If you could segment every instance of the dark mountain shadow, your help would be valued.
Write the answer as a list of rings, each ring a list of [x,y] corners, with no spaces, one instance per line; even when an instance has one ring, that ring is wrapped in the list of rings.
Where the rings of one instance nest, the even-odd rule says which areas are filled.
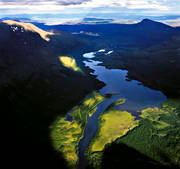
[[[88,24],[66,25],[55,25],[49,26],[39,23],[33,23],[39,26],[43,29],[46,30],[55,29],[59,30],[60,29],[67,32],[71,33],[76,32],[82,32],[80,31],[95,33],[99,34],[101,36],[95,37],[90,36],[83,34],[77,34],[76,36],[90,41],[98,48],[106,48],[133,47],[142,47],[140,48],[148,47],[154,45],[161,44],[172,36],[176,36],[176,33],[179,32],[179,29],[170,26],[165,24],[148,19],[145,19],[140,22],[136,24],[111,24],[113,23],[107,24]]]
[[[49,137],[48,125],[49,126],[53,118],[49,118],[49,120],[45,120],[43,114],[38,111],[38,107],[26,107],[26,110],[19,110],[11,101],[10,96],[4,88],[0,93],[1,111],[1,118],[4,122],[5,127],[2,132],[3,133],[4,143],[3,145],[6,146],[5,150],[0,152],[3,154],[3,158],[6,162],[6,167],[12,167],[12,166],[20,168],[34,168],[39,167],[45,168],[47,167],[55,169],[64,168],[62,169],[68,168],[61,154],[53,151]],[[29,113],[35,113],[30,111],[34,109],[36,111],[36,115],[30,115],[33,117],[29,118]],[[39,120],[39,125],[35,123],[35,119]],[[29,120],[25,119],[24,120],[24,116],[28,116]],[[27,123],[31,123],[31,125]],[[23,101],[22,104],[23,107]]]
[[[80,100],[84,98],[86,94],[90,92],[89,88],[85,90],[84,89],[73,86],[77,89],[70,88],[70,85],[67,85],[68,89],[70,93],[66,92],[53,87],[49,86],[50,90],[43,85],[44,89],[40,84],[39,88],[36,84],[29,83],[32,85],[32,89],[28,90],[23,84],[18,82],[18,83],[4,87],[0,89],[0,98],[1,116],[1,120],[4,122],[3,135],[0,135],[4,138],[6,149],[5,147],[4,158],[6,153],[8,161],[7,165],[11,164],[20,168],[24,168],[24,163],[29,166],[33,168],[36,166],[43,167],[48,167],[53,169],[66,168],[66,163],[63,158],[61,153],[55,152],[51,142],[50,133],[50,127],[55,120],[61,115],[65,115],[72,107],[79,103]],[[39,83],[42,81],[34,82],[35,83]]]
[[[177,166],[172,164],[171,166],[164,166],[155,161],[143,154],[142,154],[136,150],[122,143],[120,144],[119,144],[114,143],[107,148],[106,148],[103,156],[102,165],[102,169],[110,169],[108,168],[115,169],[127,169],[132,168],[145,169],[149,169],[151,168],[156,169],[179,169],[180,167]]]
[[[59,61],[58,56],[61,56],[70,53],[79,49],[83,42],[67,33],[60,32],[60,34],[56,36],[50,36],[51,40],[48,42],[41,38],[38,33],[30,31],[21,31],[21,27],[17,26],[18,27],[17,31],[13,31],[9,25],[0,22],[0,96],[1,120],[5,123],[3,128],[2,135],[5,151],[2,151],[3,156],[6,160],[6,167],[11,166],[19,168],[49,168],[56,169],[67,168],[61,153],[58,153],[53,149],[50,137],[50,125],[61,115],[66,115],[69,110],[78,103],[88,94],[92,91],[98,89],[104,85],[101,83],[92,76],[87,74],[86,76],[65,67]],[[86,67],[82,67],[84,72],[89,71]]]

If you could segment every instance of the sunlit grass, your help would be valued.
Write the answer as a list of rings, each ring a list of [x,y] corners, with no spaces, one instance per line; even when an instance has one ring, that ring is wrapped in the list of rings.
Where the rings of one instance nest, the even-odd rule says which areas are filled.
[[[83,127],[85,127],[86,122],[87,118],[87,115],[92,116],[96,109],[98,105],[99,104],[107,98],[103,96],[97,92],[94,92],[92,93],[85,98],[82,103],[78,106],[77,105],[75,109],[71,114],[73,118],[74,121],[75,119],[78,123],[79,124]]]
[[[89,113],[89,117],[92,117],[95,112],[96,112],[97,108],[97,107],[93,108]]]
[[[89,164],[90,164],[95,168],[100,168],[103,152],[106,146],[107,145],[112,143],[112,142],[125,135],[130,131],[139,125],[139,120],[135,120],[135,119],[136,118],[129,113],[130,112],[117,110],[113,107],[120,104],[122,104],[127,100],[123,99],[120,99],[109,105],[105,112],[102,112],[98,119],[99,121],[99,125],[98,130],[96,134],[86,152],[86,155],[88,159]]]
[[[133,132],[128,133],[125,137],[118,139],[117,143],[118,142],[126,144],[131,147],[153,159],[165,165],[175,164],[176,165],[180,165],[180,100],[178,99],[169,99],[164,103],[163,104],[161,109],[157,108],[150,108],[143,110],[141,115],[142,119],[140,121],[140,125],[133,130]]]
[[[65,121],[66,117],[59,117],[54,123],[51,127],[51,136],[53,145],[56,150],[57,151],[61,152],[71,168],[76,168],[78,163],[78,146],[79,142],[83,135],[87,120],[87,115],[94,113],[99,103],[100,103],[106,99],[107,98],[101,95],[97,92],[93,92],[85,98],[82,102],[82,103],[75,107],[71,113],[70,112],[70,116],[72,116],[72,122],[68,121]]]
[[[89,98],[88,98],[84,101],[84,105],[86,105],[92,109],[89,111],[89,115],[90,117],[95,113],[97,109],[97,105],[106,99],[106,97],[99,94],[100,93],[94,92],[93,96]]]
[[[107,144],[112,142],[116,140],[116,143],[124,143],[140,152],[161,163],[169,166],[169,162],[164,159],[164,156],[176,165],[180,165],[180,129],[180,100],[169,99],[163,104],[161,109],[156,107],[154,108],[149,108],[142,110],[140,117],[143,118],[135,121],[134,117],[126,111],[120,111],[113,109],[113,105],[117,105],[114,103],[108,107],[107,111],[100,115],[99,120],[99,129],[97,134],[91,143],[86,153],[88,159],[90,164],[95,168],[101,168],[102,156],[103,151]]]
[[[142,110],[140,117],[145,118],[147,118],[152,121],[157,121],[160,117],[161,114],[165,114],[169,112],[162,111],[161,109],[160,109],[156,107],[154,108],[149,108]]]
[[[122,104],[126,102],[126,99],[118,99],[118,100],[111,104],[110,104],[106,110],[108,110],[120,104]]]
[[[160,109],[156,107],[154,108],[149,108],[142,110],[140,117],[144,118],[142,119],[147,119],[153,122],[154,129],[155,127],[157,131],[158,130],[163,129],[169,126],[171,125],[167,123],[168,122],[163,121],[160,119],[161,115],[169,114],[167,113],[169,112],[162,110],[164,109]]]
[[[79,124],[78,124],[75,122],[66,121],[64,117],[62,117],[58,119],[53,126],[51,134],[51,137],[53,141],[53,145],[56,150],[62,152],[64,157],[68,162],[69,166],[76,166],[78,161],[77,147],[82,135],[82,129]]]
[[[60,61],[63,65],[64,66],[78,72],[81,72],[82,74],[82,70],[77,66],[76,61],[75,59],[67,56],[60,56],[59,59]]]
[[[14,25],[22,27],[24,30],[29,31],[35,32],[39,34],[44,40],[49,41],[50,41],[50,38],[48,36],[52,35],[56,35],[52,32],[49,32],[45,31],[30,23],[25,23],[12,20],[7,20],[3,21],[3,22],[9,25]]]
[[[104,100],[105,98],[105,97],[97,93],[94,93],[94,96],[90,98],[88,98],[88,99],[84,101],[84,104],[89,106],[90,107],[95,106],[93,105],[98,105],[96,104]]]
[[[138,121],[135,121],[135,117],[130,114],[129,112],[125,111],[121,111],[113,109],[110,110],[101,116],[100,115],[99,122],[100,128],[97,136],[96,136],[91,148],[91,151],[94,152],[99,151],[103,151],[105,145],[112,142],[118,138],[124,135],[138,125]]]

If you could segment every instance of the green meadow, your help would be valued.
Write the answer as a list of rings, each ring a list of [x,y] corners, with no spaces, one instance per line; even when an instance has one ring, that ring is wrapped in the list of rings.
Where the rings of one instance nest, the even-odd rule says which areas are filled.
[[[129,113],[125,111],[119,111],[113,108],[113,106],[118,104],[114,103],[108,107],[106,111],[99,116],[99,128],[97,133],[90,145],[86,153],[90,165],[96,168],[100,168],[102,160],[103,153],[106,147],[111,145],[112,142],[123,143],[131,147],[153,159],[165,165],[180,165],[180,138],[179,134],[180,132],[180,100],[168,99],[164,104],[163,102],[162,108],[148,108],[141,111],[140,120],[135,120],[135,117]]]
[[[99,119],[99,124],[100,128],[98,133],[94,141],[93,142],[91,149],[92,152],[102,151],[104,149],[105,145],[114,141],[118,138],[124,135],[129,131],[138,125],[138,121],[136,120],[135,122],[135,117],[126,111],[121,111],[114,109],[112,109],[102,115]]]
[[[113,107],[117,105],[122,104],[125,102],[125,99],[119,99],[108,107],[105,112],[100,115],[98,119],[99,120],[99,124],[98,131],[92,141],[88,149],[86,154],[89,161],[91,165],[95,167],[95,168],[99,168],[103,151],[106,145],[110,144],[118,138],[123,136],[133,129],[138,126],[139,121],[134,119],[136,118],[129,113],[130,112],[124,111],[120,111],[113,108]]]
[[[142,111],[142,113],[141,117],[144,118],[140,121],[140,125],[134,131],[129,133],[125,136],[119,139],[117,142],[126,144],[129,146],[134,148],[140,152],[165,165],[180,165],[180,134],[179,136],[180,130],[180,100],[170,99],[169,99],[164,103],[163,104],[161,109],[155,108],[149,108]]]

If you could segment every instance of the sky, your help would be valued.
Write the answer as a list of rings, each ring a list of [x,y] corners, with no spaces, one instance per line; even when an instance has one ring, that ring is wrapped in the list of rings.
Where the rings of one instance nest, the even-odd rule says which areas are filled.
[[[45,23],[51,25],[55,24],[68,23],[72,23],[70,24],[81,22],[85,18],[96,18],[113,19],[113,22],[118,23],[132,23],[137,22],[145,18],[147,18],[163,22],[169,24],[173,26],[180,26],[180,0],[0,0],[0,18],[7,17],[27,18],[31,20]]]

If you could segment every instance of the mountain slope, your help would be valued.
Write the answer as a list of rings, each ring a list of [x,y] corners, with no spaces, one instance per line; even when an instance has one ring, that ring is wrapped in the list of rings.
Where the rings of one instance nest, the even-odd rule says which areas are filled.
[[[144,85],[149,87],[155,89],[162,91],[166,96],[171,97],[180,97],[180,77],[178,72],[180,71],[180,31],[176,28],[171,27],[167,25],[149,20],[144,20],[141,22],[126,30],[125,35],[127,31],[129,35],[125,38],[123,43],[128,45],[123,47],[120,40],[110,46],[108,46],[110,50],[114,50],[114,53],[113,53],[107,57],[97,56],[95,59],[103,61],[103,65],[114,69],[119,68],[128,70],[128,78],[140,81]]]
[[[80,72],[76,72],[64,66],[59,60],[59,56],[70,54],[75,57],[71,52],[79,50],[83,43],[82,41],[70,34],[60,31],[48,36],[49,40],[44,39],[39,34],[39,29],[22,29],[25,26],[20,23],[13,24],[9,24],[0,21],[0,104],[2,112],[2,119],[4,119],[6,127],[4,136],[5,140],[6,149],[4,153],[8,154],[7,158],[8,158],[9,163],[5,165],[13,164],[19,168],[24,168],[24,163],[28,164],[28,167],[40,166],[41,167],[62,168],[65,166],[65,162],[58,157],[62,155],[55,152],[54,153],[49,136],[49,127],[60,114],[64,114],[71,109],[71,107],[79,103],[82,98],[84,98],[87,93],[98,88],[103,85],[92,76],[90,75],[85,75]],[[85,73],[87,69],[81,65],[81,68]],[[30,28],[34,28],[32,24]],[[80,59],[77,63],[81,63]]]
[[[77,35],[76,36],[86,39],[90,40],[91,42],[96,44],[97,48],[109,47],[113,46],[117,46],[117,48],[122,47],[147,47],[161,43],[162,43],[167,40],[172,36],[176,36],[177,32],[179,32],[179,29],[177,28],[172,27],[159,22],[154,21],[147,19],[145,19],[140,22],[136,24],[88,24],[66,25],[55,25],[49,26],[37,23],[34,23],[41,27],[45,30],[56,29],[60,29],[64,31],[66,31],[70,33],[74,33],[75,32]],[[93,37],[86,34],[78,34],[76,33],[85,32],[89,32],[92,34],[97,34],[101,36]]]
[[[24,32],[24,30],[27,31],[35,32],[39,34],[41,37],[42,38],[47,41],[51,41],[50,40],[48,37],[48,36],[53,35],[54,35],[54,33],[45,31],[41,29],[30,23],[17,22],[17,21],[10,20],[6,20],[1,22],[5,23],[9,25],[13,25],[11,27],[15,33],[15,31],[18,31],[18,27],[15,26],[17,26],[21,27],[20,30],[22,32]]]
[[[84,45],[82,41],[75,37],[70,34],[60,31],[53,33],[46,32],[38,28],[31,24],[11,21],[4,21],[7,23],[1,22],[0,25],[0,52],[1,56],[0,65],[4,71],[0,73],[2,78],[0,83],[7,81],[11,76],[17,79],[29,75],[34,71],[34,73],[37,69],[41,69],[45,66],[43,64],[47,64],[46,66],[51,66],[54,64],[59,64],[59,69],[63,69],[59,62],[57,58],[60,55],[64,55],[74,50],[78,50]]]

